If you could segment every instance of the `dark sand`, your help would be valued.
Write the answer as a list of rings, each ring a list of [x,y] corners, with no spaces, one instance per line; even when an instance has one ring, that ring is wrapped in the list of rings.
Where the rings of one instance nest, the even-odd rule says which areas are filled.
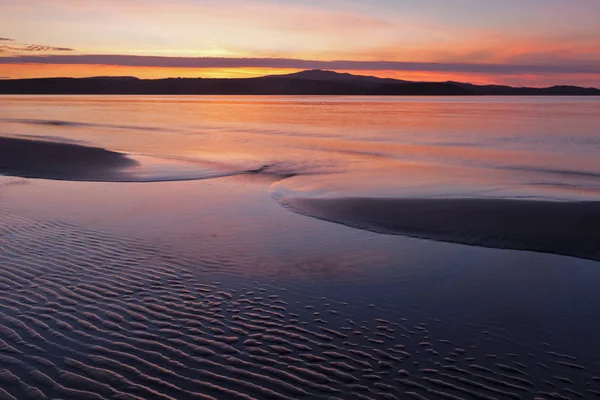
[[[558,273],[562,258],[546,255],[477,249],[363,232],[286,212],[269,199],[265,186],[269,180],[245,176],[214,180],[136,185],[28,180],[28,184],[0,187],[0,398],[13,399],[400,399],[451,399],[556,398],[552,393],[575,399],[574,391],[592,399],[600,389],[596,315],[598,302],[596,263],[572,259],[565,273]],[[377,256],[386,252],[396,271],[420,262],[397,248],[412,249],[426,257],[440,248],[443,270],[433,269],[430,276],[424,264],[399,275],[379,269],[387,262]],[[105,221],[116,219],[131,227],[120,231]],[[465,275],[464,264],[474,257],[475,270]],[[365,273],[348,280],[356,263]],[[367,274],[376,277],[377,285],[363,285]],[[87,218],[73,217],[79,204]],[[280,268],[278,273],[267,273],[270,262]],[[487,269],[477,265],[491,255]],[[301,280],[289,275],[304,270]],[[6,183],[24,181],[3,177]],[[503,273],[504,259],[511,270]],[[33,213],[24,202],[39,210]]]
[[[365,399],[444,398],[448,399],[557,398],[551,393],[569,394],[579,392],[593,397],[597,392],[595,369],[574,357],[546,345],[518,353],[504,331],[490,328],[475,341],[465,338],[455,343],[437,331],[442,322],[426,318],[410,321],[373,305],[360,319],[352,305],[325,298],[307,298],[283,286],[254,282],[230,285],[216,281],[214,276],[198,269],[198,262],[186,262],[142,241],[63,223],[28,220],[0,205],[0,398],[6,399],[221,399]],[[485,353],[488,341],[497,343],[504,352]]]
[[[380,233],[404,235],[435,240],[488,247],[545,252],[578,257],[600,261],[600,202],[556,202],[500,199],[414,199],[373,198],[297,198],[284,200],[284,204],[297,212],[320,219]]]
[[[90,147],[68,143],[61,143],[46,141],[0,137],[0,174],[30,178],[38,178],[64,180],[97,180],[108,181],[117,180],[121,177],[123,169],[137,165],[136,161],[129,158],[124,154],[95,147]]]

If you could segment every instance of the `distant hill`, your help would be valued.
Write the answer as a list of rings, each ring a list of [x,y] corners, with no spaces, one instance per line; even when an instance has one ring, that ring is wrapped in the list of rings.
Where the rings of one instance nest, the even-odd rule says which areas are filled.
[[[131,77],[50,78],[0,80],[0,94],[101,94],[194,95],[327,95],[441,95],[511,95],[518,96],[523,95],[554,96],[567,95],[600,96],[600,89],[571,86],[556,86],[545,88],[514,87],[495,85],[478,85],[456,82],[416,82],[319,70],[308,70],[285,75],[275,75],[253,78],[217,79],[187,78],[173,78],[148,80]]]
[[[475,85],[467,83],[453,82],[448,82],[454,85],[464,88],[476,95],[584,95],[582,96],[589,95],[595,96],[600,95],[600,90],[595,88],[587,88],[575,86],[555,86],[543,88],[519,87],[515,87],[499,85]]]
[[[309,80],[330,81],[354,82],[378,84],[389,83],[402,83],[406,81],[388,78],[382,78],[371,76],[348,74],[350,73],[340,73],[333,71],[315,69],[317,70],[307,70],[284,75],[275,75],[267,76],[264,78],[280,79],[285,78]]]

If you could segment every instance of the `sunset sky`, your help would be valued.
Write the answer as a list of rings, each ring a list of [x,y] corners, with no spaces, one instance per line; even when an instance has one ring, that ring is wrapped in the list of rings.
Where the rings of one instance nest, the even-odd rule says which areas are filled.
[[[317,68],[412,80],[461,81],[539,86],[566,84],[600,87],[600,0],[237,0],[0,0],[0,78],[64,76],[130,75],[146,78],[173,77],[241,77],[294,72],[299,70]]]

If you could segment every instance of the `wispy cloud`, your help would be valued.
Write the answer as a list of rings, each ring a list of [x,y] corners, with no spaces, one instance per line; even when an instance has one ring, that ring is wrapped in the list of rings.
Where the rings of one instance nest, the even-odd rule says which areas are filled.
[[[173,57],[122,55],[54,55],[32,56],[21,55],[0,58],[0,64],[19,64],[100,65],[136,67],[193,68],[276,68],[299,69],[318,69],[380,71],[414,71],[476,73],[491,74],[597,74],[600,69],[600,59],[586,60],[575,60],[570,63],[547,64],[549,63],[529,64],[453,63],[433,62],[373,61],[361,61],[349,60],[325,61],[305,59],[279,58],[229,58],[207,57]]]
[[[35,52],[40,51],[38,52],[59,51],[73,51],[75,50],[71,48],[61,47],[46,46],[40,45],[29,45],[21,49],[22,51]]]
[[[14,39],[8,38],[0,37],[0,42],[5,41],[14,41]]]
[[[33,44],[12,44],[10,45],[0,45],[0,52],[8,52],[18,56],[21,53],[46,52],[69,52],[75,50],[71,48],[49,46]],[[0,42],[4,41],[5,42],[9,41],[13,43],[14,39],[0,38]]]

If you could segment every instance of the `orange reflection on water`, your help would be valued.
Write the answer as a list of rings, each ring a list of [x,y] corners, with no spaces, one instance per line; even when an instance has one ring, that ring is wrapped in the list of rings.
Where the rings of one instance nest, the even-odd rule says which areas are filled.
[[[579,183],[586,180],[585,172],[600,170],[599,162],[592,146],[598,135],[594,128],[599,122],[596,100],[552,98],[361,97],[243,96],[33,96],[23,97],[9,96],[1,113],[3,131],[13,135],[54,136],[123,152],[203,163],[216,163],[232,170],[266,170],[276,174],[337,173],[335,179],[340,181],[360,179],[363,170],[373,180],[382,180],[381,186],[395,185],[394,177],[413,177],[423,175],[423,180],[446,182],[458,178],[481,182],[512,181],[521,185],[525,174],[529,180],[537,172],[560,169],[559,173],[534,178],[540,183]]]

